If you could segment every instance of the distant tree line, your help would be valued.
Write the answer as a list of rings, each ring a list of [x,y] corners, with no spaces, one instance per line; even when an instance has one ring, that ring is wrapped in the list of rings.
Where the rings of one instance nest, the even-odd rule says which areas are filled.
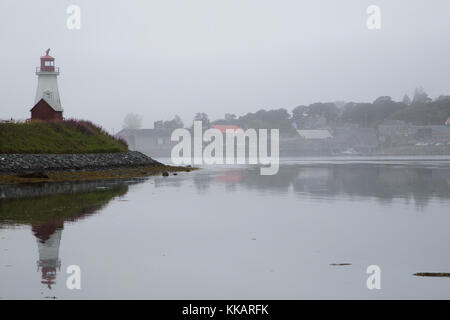
[[[183,128],[184,126],[184,124],[180,117],[177,114],[173,119],[169,121],[165,121],[161,120],[154,122],[154,127],[155,129],[159,129],[174,130],[178,128]]]
[[[428,95],[422,88],[416,88],[412,100],[408,95],[404,96],[401,102],[394,101],[390,96],[381,96],[371,103],[365,102],[319,102],[308,105],[301,105],[296,107],[290,112],[286,109],[282,108],[267,110],[262,109],[256,112],[239,116],[229,113],[224,114],[224,118],[211,121],[206,113],[202,112],[196,113],[193,120],[202,122],[203,128],[207,128],[216,125],[235,125],[244,129],[251,128],[279,128],[281,132],[291,133],[298,129],[316,129],[348,124],[363,127],[375,127],[385,120],[400,120],[417,125],[443,125],[450,116],[450,96],[442,95],[433,100]],[[155,121],[155,129],[174,129],[184,127],[183,122],[178,115],[171,121]],[[136,115],[128,115],[125,121],[125,127],[132,128],[140,127],[141,121],[140,117]]]
[[[279,128],[281,132],[289,132],[296,129],[314,129],[346,124],[353,124],[362,127],[375,127],[385,120],[402,120],[417,125],[443,125],[450,116],[450,96],[440,96],[433,101],[422,88],[417,88],[412,99],[406,94],[401,102],[397,102],[388,96],[381,96],[371,103],[341,102],[319,102],[308,105],[301,105],[294,108],[291,114],[285,109],[261,110],[238,117],[233,114],[226,114],[224,118],[211,122],[211,124],[230,124],[237,125],[243,128]]]

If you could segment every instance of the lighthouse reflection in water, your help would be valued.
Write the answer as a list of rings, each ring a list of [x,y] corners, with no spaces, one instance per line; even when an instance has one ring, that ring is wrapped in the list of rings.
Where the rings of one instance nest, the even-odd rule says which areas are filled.
[[[37,242],[38,259],[36,263],[37,271],[41,273],[41,282],[46,288],[51,290],[56,283],[57,273],[61,271],[61,260],[59,254],[65,222],[69,223],[81,220],[94,214],[109,203],[113,199],[127,194],[129,182],[84,182],[82,183],[46,184],[35,186],[0,186],[1,204],[0,227],[15,227],[19,225],[31,226],[31,230]]]
[[[32,230],[37,240],[39,255],[39,259],[37,263],[38,271],[42,271],[42,283],[48,286],[49,290],[55,283],[57,269],[60,272],[61,263],[59,256],[59,250],[63,226],[62,222],[53,223],[53,222],[33,226]]]

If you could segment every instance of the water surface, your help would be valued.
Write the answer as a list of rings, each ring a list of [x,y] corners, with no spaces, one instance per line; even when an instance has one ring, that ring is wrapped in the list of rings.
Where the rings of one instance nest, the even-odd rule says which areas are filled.
[[[447,248],[450,243],[450,161],[445,158],[408,158],[284,159],[277,176],[260,176],[259,168],[250,166],[209,167],[202,170],[168,177],[152,177],[144,180],[13,186],[0,188],[0,298],[61,299],[101,298],[146,299],[281,299],[362,298],[366,299],[419,298],[450,298],[450,278],[418,278],[411,274],[418,272],[450,272],[450,255]],[[82,290],[68,290],[66,268],[71,265],[79,265],[82,272]],[[367,290],[368,265],[378,265],[381,269],[381,290]],[[342,263],[352,264],[347,266],[330,266]]]

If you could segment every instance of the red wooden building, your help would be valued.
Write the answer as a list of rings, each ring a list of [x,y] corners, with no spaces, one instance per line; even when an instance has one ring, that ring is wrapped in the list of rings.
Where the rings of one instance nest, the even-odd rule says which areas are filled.
[[[48,121],[51,120],[63,120],[63,112],[54,110],[48,102],[42,98],[31,110],[31,119],[34,120],[36,119]]]

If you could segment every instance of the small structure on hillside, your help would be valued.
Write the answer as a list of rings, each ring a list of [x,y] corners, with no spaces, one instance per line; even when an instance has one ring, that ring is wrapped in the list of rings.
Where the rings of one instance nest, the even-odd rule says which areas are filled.
[[[55,58],[50,56],[49,53],[50,49],[48,49],[45,56],[40,57],[40,67],[36,67],[36,74],[38,77],[38,83],[35,100],[35,104],[31,110],[31,119],[34,120],[38,119],[41,120],[63,120],[63,109],[61,105],[59,92],[58,88],[57,79],[60,73],[58,67],[55,67]]]

